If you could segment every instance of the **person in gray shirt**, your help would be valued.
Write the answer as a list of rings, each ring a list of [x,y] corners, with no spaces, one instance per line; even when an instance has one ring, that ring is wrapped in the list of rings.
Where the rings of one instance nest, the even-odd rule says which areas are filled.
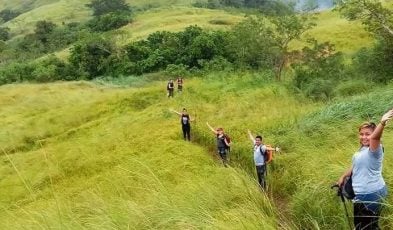
[[[266,189],[266,179],[265,177],[266,173],[267,155],[267,151],[279,151],[279,147],[273,148],[269,147],[263,144],[263,141],[262,136],[258,135],[254,138],[254,137],[249,129],[248,132],[249,137],[253,144],[253,152],[254,162],[256,167],[256,171],[258,179],[258,182],[263,189]]]
[[[370,122],[366,122],[361,125],[358,130],[359,134],[360,148],[354,155],[352,159],[352,165],[339,179],[337,183],[342,188],[346,177],[351,177],[352,181],[352,185],[355,195],[353,202],[354,202],[354,222],[356,230],[372,230],[379,229],[378,223],[381,210],[381,200],[386,197],[387,193],[385,182],[382,176],[382,166],[384,154],[383,148],[381,144],[381,139],[384,128],[389,120],[391,120],[393,116],[393,108],[383,115],[378,125]]]

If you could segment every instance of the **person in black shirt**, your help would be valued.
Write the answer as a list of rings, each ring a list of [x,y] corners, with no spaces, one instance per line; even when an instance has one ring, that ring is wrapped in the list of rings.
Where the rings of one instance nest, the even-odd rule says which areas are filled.
[[[191,137],[190,138],[190,133],[191,129],[190,122],[193,121],[185,108],[184,107],[181,113],[174,110],[170,110],[173,112],[179,115],[181,119],[180,120],[182,127],[182,129],[184,140],[186,140],[190,141]]]
[[[168,82],[167,86],[168,96],[168,98],[171,97],[173,98],[174,92],[174,83],[172,79]]]
[[[217,149],[220,156],[222,160],[225,167],[227,167],[228,162],[227,158],[228,148],[231,144],[228,140],[227,136],[224,132],[223,128],[219,128],[215,129],[214,128],[210,126],[208,122],[206,122],[206,124],[212,132],[216,135],[217,145]]]

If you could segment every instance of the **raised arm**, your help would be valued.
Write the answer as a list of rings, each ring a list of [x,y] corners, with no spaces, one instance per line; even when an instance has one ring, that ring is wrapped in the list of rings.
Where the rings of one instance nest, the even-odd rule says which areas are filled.
[[[255,143],[255,139],[250,130],[248,130],[248,134],[250,139],[253,143]]]
[[[378,148],[380,146],[380,142],[383,132],[384,128],[389,120],[391,120],[393,116],[393,109],[390,109],[388,112],[383,115],[380,122],[377,126],[373,132],[370,137],[370,144],[369,149],[370,147],[371,152],[375,152]]]
[[[183,115],[181,113],[176,111],[172,109],[169,109],[169,111],[173,112],[179,115]]]
[[[206,124],[211,131],[217,135],[217,131],[212,127],[210,126],[208,122],[206,122]]]

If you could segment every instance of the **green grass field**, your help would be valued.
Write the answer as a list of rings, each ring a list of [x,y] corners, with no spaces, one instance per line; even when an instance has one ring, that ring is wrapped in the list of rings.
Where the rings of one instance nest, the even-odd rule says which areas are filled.
[[[86,229],[130,228],[134,229],[149,228],[193,229],[197,228],[240,229],[343,229],[346,225],[342,207],[334,192],[328,188],[350,164],[351,155],[357,149],[356,126],[368,116],[377,117],[389,106],[393,105],[391,89],[381,89],[377,92],[336,102],[327,107],[295,96],[282,85],[273,82],[265,75],[226,76],[215,74],[202,79],[186,79],[185,92],[171,100],[165,97],[165,82],[158,81],[141,88],[121,88],[84,82],[31,85],[8,85],[0,87],[1,117],[0,145],[2,153],[0,162],[1,224],[3,228],[24,229],[59,228]],[[268,200],[258,188],[255,178],[249,141],[246,133],[247,129],[263,135],[266,143],[281,145],[283,150],[269,167],[269,183]],[[208,120],[214,127],[223,126],[232,137],[231,167],[224,168],[214,152],[214,136],[204,124]],[[169,108],[180,109],[185,106],[196,120],[192,126],[193,143],[183,142],[180,134],[179,119]],[[393,184],[392,157],[386,153],[384,172],[387,185]],[[384,216],[384,229],[391,228],[392,213],[390,197]],[[388,126],[384,139],[387,152],[393,148],[393,130]]]

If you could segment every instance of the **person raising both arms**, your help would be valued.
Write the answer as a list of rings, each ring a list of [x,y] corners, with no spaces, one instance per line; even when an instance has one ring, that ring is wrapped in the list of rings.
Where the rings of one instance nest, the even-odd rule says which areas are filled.
[[[262,136],[258,135],[254,138],[254,137],[249,129],[248,132],[249,137],[253,144],[253,155],[256,168],[257,177],[258,179],[258,183],[260,184],[261,188],[266,189],[266,180],[265,175],[266,177],[266,171],[267,157],[267,151],[279,151],[278,147],[275,148],[269,147],[263,144],[263,141]]]
[[[174,110],[169,110],[179,115],[181,119],[180,120],[182,127],[182,129],[184,140],[186,140],[190,141],[190,135],[191,127],[190,122],[195,120],[191,119],[191,118],[186,109],[187,108],[183,108],[182,112],[181,113]]]
[[[341,176],[337,182],[338,186],[342,187],[346,177],[351,177],[352,181],[352,185],[355,195],[353,202],[354,204],[354,222],[356,230],[374,230],[379,229],[378,223],[381,210],[381,201],[387,196],[387,190],[385,182],[382,176],[382,170],[384,151],[381,142],[383,131],[388,121],[392,119],[393,115],[393,108],[383,115],[378,125],[374,123],[368,122],[363,123],[358,129],[358,136],[360,144],[360,149],[352,156],[352,166]]]
[[[215,129],[214,128],[210,126],[208,122],[206,122],[206,124],[209,128],[216,136],[217,146],[217,150],[219,155],[222,160],[225,167],[227,167],[227,151],[228,147],[232,144],[228,141],[228,139],[225,133],[224,132],[223,128],[219,128]]]

